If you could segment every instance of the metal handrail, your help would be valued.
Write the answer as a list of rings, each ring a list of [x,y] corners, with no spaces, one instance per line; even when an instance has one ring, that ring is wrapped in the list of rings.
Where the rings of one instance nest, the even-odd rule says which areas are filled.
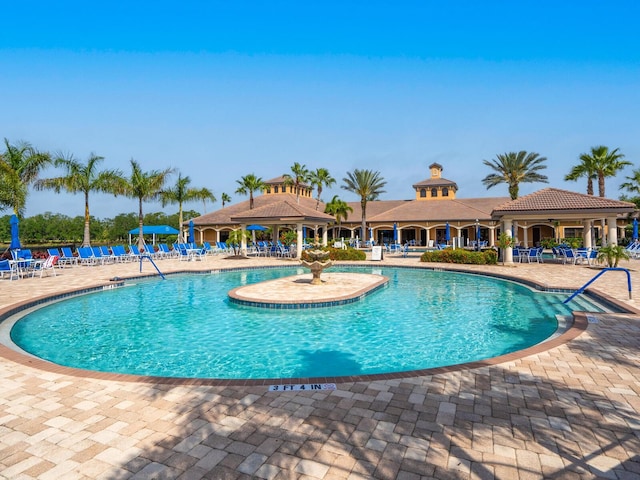
[[[147,258],[152,264],[155,268],[163,280],[167,280],[166,279],[164,275],[159,269],[149,254],[142,254],[144,255],[140,255],[140,272],[142,272],[142,262],[143,258]]]
[[[601,271],[588,282],[575,292],[567,299],[563,303],[565,304],[581,293],[583,293],[586,288],[607,271],[623,271],[627,274],[627,278],[629,297],[630,301],[632,298],[632,294],[631,277],[630,272],[627,268],[613,267],[608,267]]]

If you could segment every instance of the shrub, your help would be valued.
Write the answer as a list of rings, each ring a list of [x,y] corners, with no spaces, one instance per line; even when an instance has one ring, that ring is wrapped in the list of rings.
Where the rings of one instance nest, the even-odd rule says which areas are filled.
[[[498,257],[496,250],[487,250],[480,252],[474,252],[461,249],[444,249],[424,252],[421,257],[421,262],[453,263],[462,264],[492,265],[497,264]]]
[[[329,258],[332,260],[341,261],[362,261],[366,260],[366,255],[364,251],[358,250],[352,248],[342,249],[338,249],[331,247],[322,247],[321,250],[330,252]],[[303,251],[301,256],[304,261],[310,261],[306,251]]]

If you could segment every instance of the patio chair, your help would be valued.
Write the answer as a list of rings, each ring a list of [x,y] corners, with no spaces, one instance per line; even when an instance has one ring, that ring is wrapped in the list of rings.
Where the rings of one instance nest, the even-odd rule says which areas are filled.
[[[572,249],[568,248],[564,248],[563,251],[563,264],[570,263],[574,265],[576,264],[577,257],[575,253]]]
[[[9,280],[13,280],[14,278],[18,278],[17,266],[8,260],[0,260],[0,278],[4,278],[7,274],[9,276]]]
[[[55,255],[50,255],[43,261],[39,261],[33,264],[32,275],[33,277],[38,271],[40,274],[40,278],[42,278],[45,272],[51,272],[52,276],[56,276],[55,267],[58,261],[59,257]]]
[[[93,254],[93,251],[91,247],[78,247],[77,250],[79,258],[78,259],[80,265],[87,265],[92,266],[97,264],[96,258]]]

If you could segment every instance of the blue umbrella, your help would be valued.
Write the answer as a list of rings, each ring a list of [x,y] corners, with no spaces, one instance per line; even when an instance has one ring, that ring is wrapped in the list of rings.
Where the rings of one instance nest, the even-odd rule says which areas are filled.
[[[634,218],[633,223],[633,234],[632,236],[634,240],[638,240],[638,222],[637,218]]]
[[[10,217],[11,237],[10,249],[20,249],[21,247],[19,236],[19,230],[18,226],[19,222],[18,217],[14,214]]]
[[[450,240],[450,226],[448,222],[447,221],[445,228],[445,239],[448,243]]]
[[[189,223],[189,242],[195,242],[194,221],[193,223],[193,220],[190,220]]]
[[[395,222],[393,225],[393,239],[394,243],[397,243],[398,241],[398,230],[397,225]]]
[[[480,250],[480,227],[479,223],[477,224],[476,225],[476,241],[477,249]]]
[[[256,224],[247,226],[246,230],[251,231],[264,231],[268,228],[260,225],[254,225]]]
[[[307,239],[307,227],[305,226],[303,226],[303,242],[304,244],[306,237]]]
[[[369,239],[370,241],[373,240],[373,230],[370,226],[369,231]]]

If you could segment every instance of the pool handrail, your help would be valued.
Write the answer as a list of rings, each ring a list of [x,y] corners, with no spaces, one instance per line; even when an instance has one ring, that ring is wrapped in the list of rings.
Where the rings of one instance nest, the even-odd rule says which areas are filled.
[[[575,292],[567,299],[562,303],[566,304],[574,298],[581,293],[583,293],[585,289],[607,271],[624,271],[627,276],[627,282],[628,286],[629,300],[633,299],[632,298],[632,293],[631,276],[629,270],[625,268],[617,267],[609,267],[602,270],[597,274],[588,282]]]
[[[142,253],[144,254],[140,254],[139,258],[140,264],[140,272],[142,272],[142,263],[144,258],[147,258],[155,268],[156,270],[163,280],[167,280],[166,279],[164,275],[159,269],[152,258],[150,254],[146,253]]]

